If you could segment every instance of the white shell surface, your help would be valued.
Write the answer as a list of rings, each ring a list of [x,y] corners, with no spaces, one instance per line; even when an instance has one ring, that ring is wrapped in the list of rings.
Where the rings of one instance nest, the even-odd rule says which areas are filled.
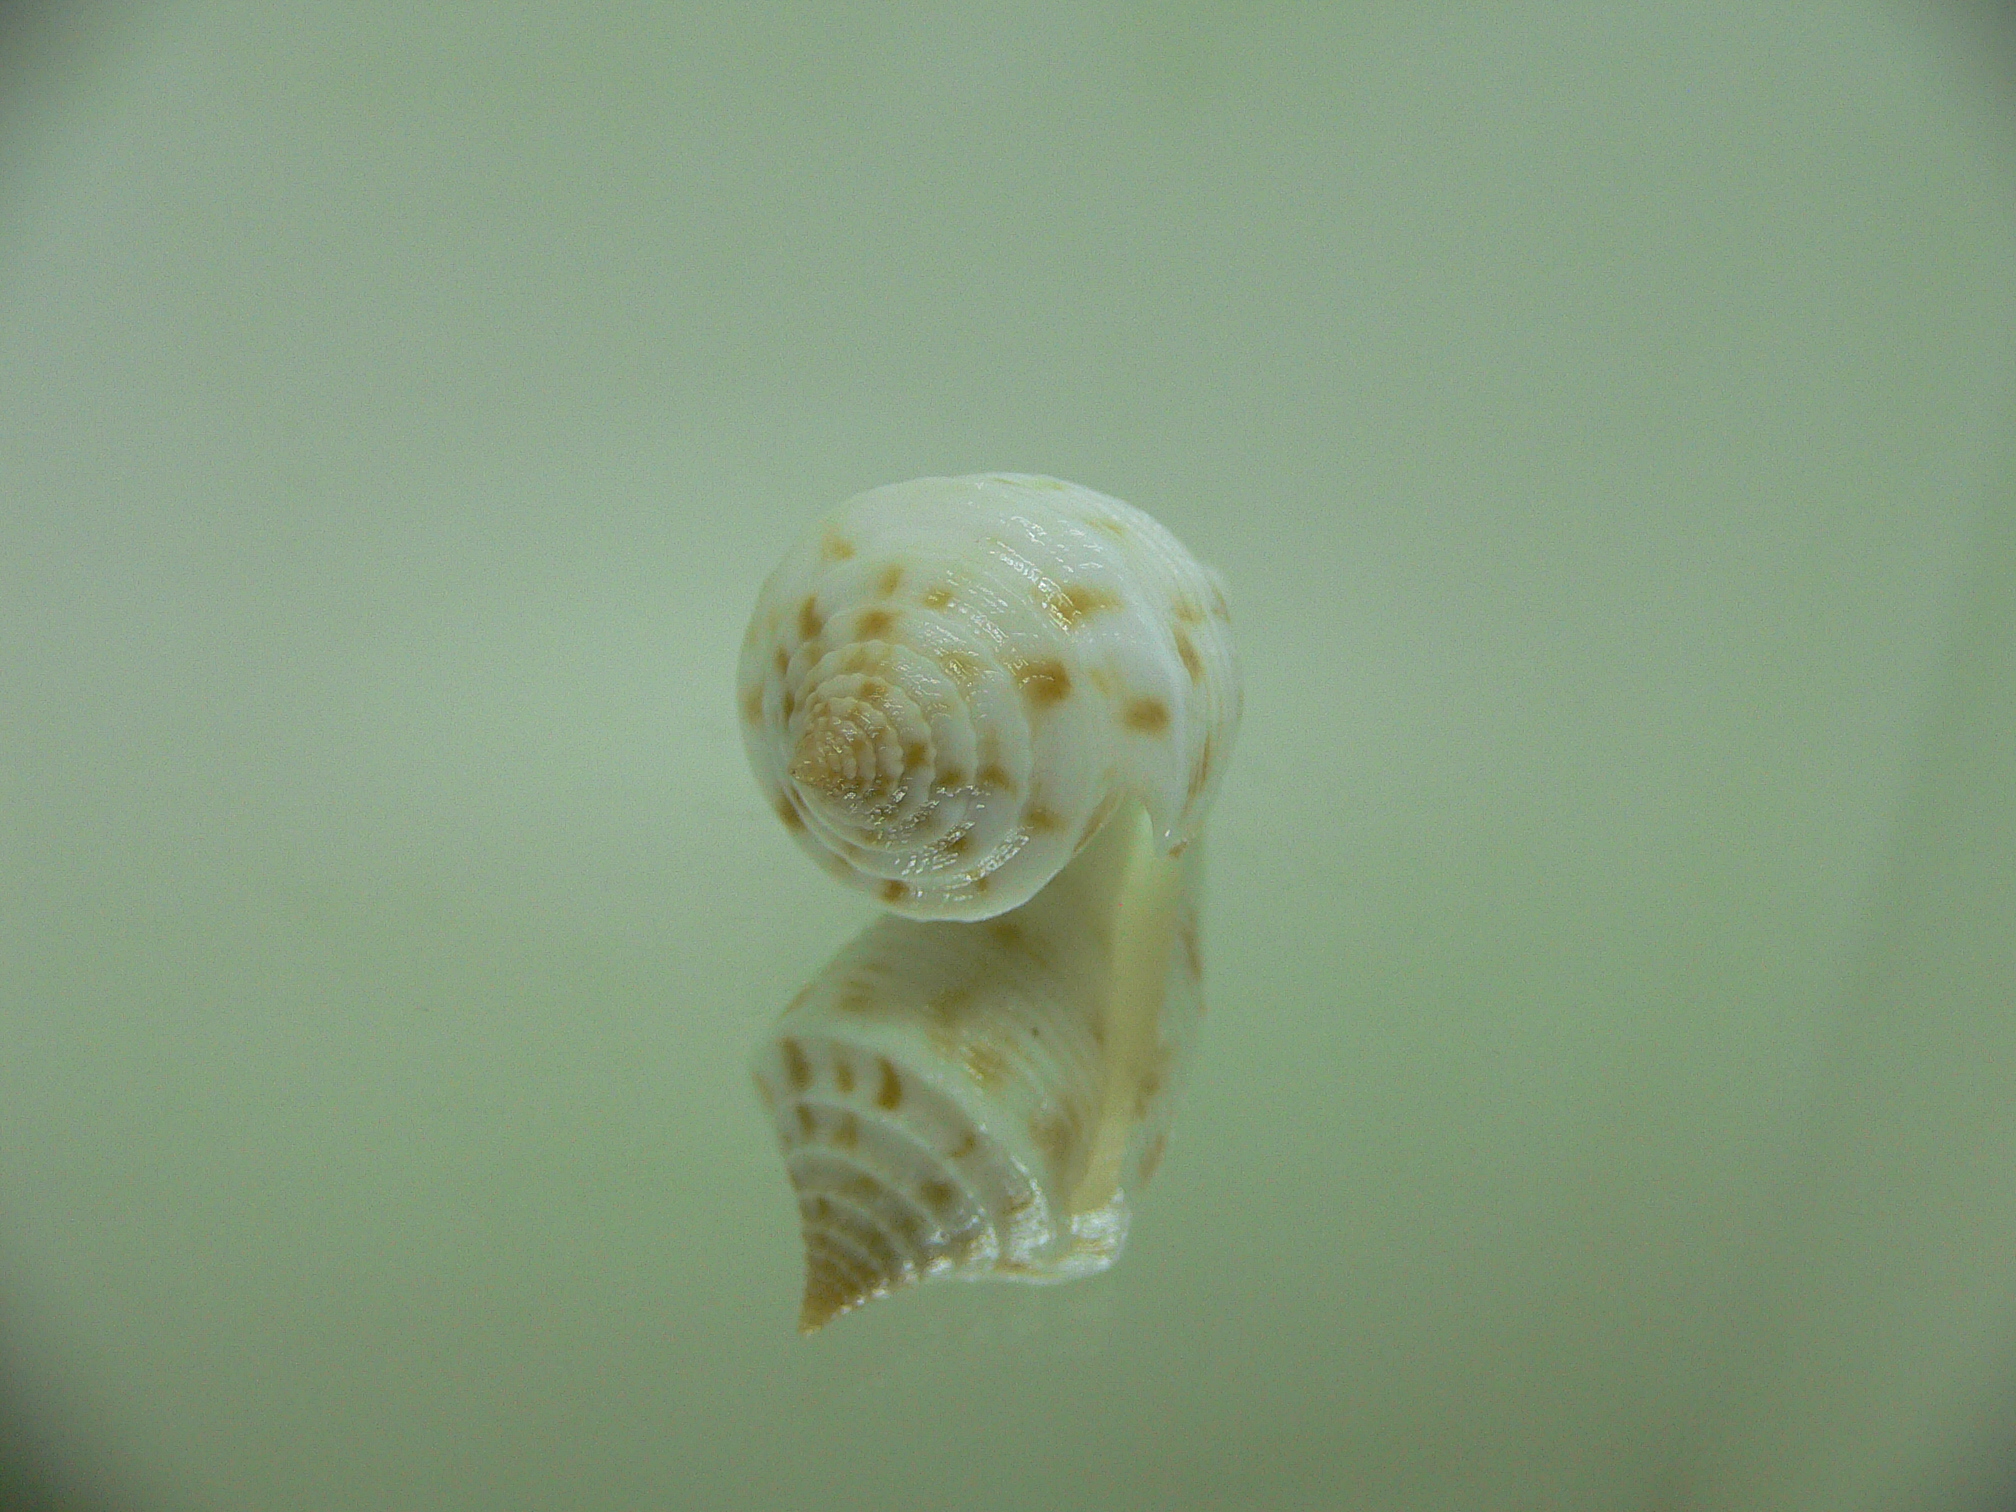
[[[891,917],[872,925],[799,994],[754,1062],[758,1089],[772,1113],[799,1204],[808,1264],[801,1327],[809,1332],[868,1299],[934,1276],[1056,1281],[1098,1272],[1116,1260],[1127,1233],[1130,1200],[1160,1163],[1182,1071],[1202,1014],[1195,909],[1201,846],[1167,855],[1139,804],[1129,804],[1078,859],[1032,902],[989,922],[928,923]]]
[[[745,745],[755,776],[791,832],[829,870],[909,918],[982,920],[1026,903],[1084,846],[1121,799],[1143,803],[1163,850],[1176,851],[1198,834],[1237,729],[1241,692],[1221,581],[1146,513],[1079,485],[1027,474],[919,479],[866,492],[835,508],[792,550],[765,583],[746,635],[737,678]]]

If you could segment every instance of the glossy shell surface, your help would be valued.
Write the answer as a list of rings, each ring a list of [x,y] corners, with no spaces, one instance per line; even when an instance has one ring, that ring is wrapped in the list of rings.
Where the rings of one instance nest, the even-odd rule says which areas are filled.
[[[1045,477],[1008,474],[923,480],[872,490],[837,507],[793,549],[762,587],[737,671],[741,722],[751,768],[779,817],[815,860],[892,911],[912,918],[983,919],[1026,903],[1084,846],[1120,801],[1142,801],[1165,849],[1175,850],[1198,834],[1237,729],[1241,695],[1221,582],[1148,514],[1089,489]]]

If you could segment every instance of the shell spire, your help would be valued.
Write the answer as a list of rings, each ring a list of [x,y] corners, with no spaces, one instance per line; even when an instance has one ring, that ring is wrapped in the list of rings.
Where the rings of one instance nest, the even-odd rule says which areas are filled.
[[[1165,849],[1176,850],[1198,833],[1239,722],[1239,682],[1221,583],[1148,514],[1094,491],[1049,478],[1003,474],[922,480],[867,492],[836,508],[769,576],[749,626],[738,670],[744,736],[752,768],[789,830],[818,861],[889,909],[913,918],[985,919],[1026,903],[1077,853],[1120,801],[1143,802]]]
[[[739,673],[744,740],[758,781],[792,834],[824,867],[888,908],[793,999],[752,1068],[797,1195],[807,1268],[800,1327],[807,1334],[874,1298],[934,1277],[1060,1281],[1105,1270],[1124,1246],[1135,1196],[1158,1166],[1202,1008],[1197,913],[1203,819],[1236,732],[1241,694],[1220,582],[1147,514],[1090,490],[1044,477],[929,478],[860,495],[829,514],[766,580],[744,644]]]

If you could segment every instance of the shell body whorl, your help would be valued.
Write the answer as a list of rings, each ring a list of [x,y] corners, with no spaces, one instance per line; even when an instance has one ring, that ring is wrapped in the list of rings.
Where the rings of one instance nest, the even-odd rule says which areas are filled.
[[[750,765],[787,827],[816,860],[896,913],[915,919],[981,920],[1025,904],[1083,848],[1120,801],[1139,799],[1164,850],[1177,851],[1198,834],[1239,721],[1239,684],[1220,581],[1148,514],[1088,489],[1049,478],[1007,474],[923,479],[870,491],[840,505],[791,551],[765,583],[745,638],[737,680]]]

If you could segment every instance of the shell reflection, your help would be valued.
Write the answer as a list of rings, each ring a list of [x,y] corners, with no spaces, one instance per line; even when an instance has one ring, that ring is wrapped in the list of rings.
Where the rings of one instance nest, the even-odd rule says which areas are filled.
[[[1165,1147],[1178,1086],[1202,1013],[1195,905],[1200,846],[1166,856],[1138,805],[1118,816],[1042,893],[1020,908],[985,922],[923,922],[888,916],[863,931],[792,1003],[754,1066],[797,1192],[807,1257],[801,1328],[808,1333],[867,1300],[933,1276],[1058,1281],[1100,1272],[1117,1259],[1129,1226],[1129,1201],[1152,1176]]]

